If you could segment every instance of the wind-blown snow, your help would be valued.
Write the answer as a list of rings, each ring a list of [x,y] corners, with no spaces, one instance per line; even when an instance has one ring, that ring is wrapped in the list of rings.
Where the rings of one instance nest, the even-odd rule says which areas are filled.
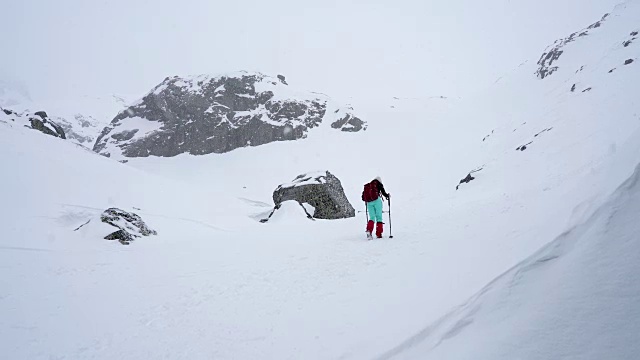
[[[640,325],[634,320],[640,318],[640,283],[635,275],[640,272],[640,243],[638,236],[640,229],[640,163],[632,175],[610,196],[609,200],[581,224],[568,230],[534,254],[491,282],[465,303],[378,359],[415,359],[419,358],[448,359],[548,359],[552,358],[573,359],[633,359],[640,351]]]

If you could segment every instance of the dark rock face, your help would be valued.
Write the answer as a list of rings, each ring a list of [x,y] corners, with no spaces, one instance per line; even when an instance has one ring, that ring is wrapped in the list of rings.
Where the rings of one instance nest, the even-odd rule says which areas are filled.
[[[314,218],[321,219],[338,219],[355,217],[355,210],[346,197],[342,186],[340,180],[328,171],[314,173],[302,174],[295,178],[292,183],[279,185],[272,195],[277,208],[284,201],[294,200],[301,204],[305,203],[309,204],[315,208]]]
[[[634,59],[627,59],[626,61],[625,59],[624,65],[628,65],[634,62]]]
[[[283,84],[288,85],[288,84],[285,79],[285,76],[281,75],[277,75],[277,77]]]
[[[261,145],[276,141],[295,140],[306,137],[309,130],[319,126],[327,113],[328,98],[324,95],[308,93],[303,96],[289,96],[290,91],[283,76],[272,78],[262,74],[243,72],[235,75],[214,77],[202,76],[186,79],[178,77],[167,78],[139,102],[117,115],[108,127],[104,129],[94,145],[94,151],[106,156],[117,154],[125,157],[170,156],[186,153],[197,155],[213,153],[225,153],[241,147]],[[355,129],[363,126],[364,122],[350,114],[344,126]]]
[[[543,56],[539,59],[538,64],[540,66],[536,74],[542,79],[558,70],[558,66],[551,66],[553,62],[559,59],[563,52],[563,50],[560,50],[562,46],[556,46],[547,52],[543,54]]]
[[[127,212],[117,208],[109,208],[102,213],[101,217],[101,221],[120,229],[104,237],[108,240],[117,240],[124,245],[128,245],[137,238],[142,236],[157,235],[156,231],[149,228],[137,214]]]
[[[558,70],[558,66],[553,66],[553,63],[557,61],[564,52],[563,48],[567,44],[572,42],[581,37],[589,35],[589,31],[600,27],[610,14],[605,14],[600,20],[584,29],[580,31],[572,33],[571,35],[565,38],[557,40],[543,53],[537,63],[539,68],[536,72],[537,77],[541,79],[551,75]]]

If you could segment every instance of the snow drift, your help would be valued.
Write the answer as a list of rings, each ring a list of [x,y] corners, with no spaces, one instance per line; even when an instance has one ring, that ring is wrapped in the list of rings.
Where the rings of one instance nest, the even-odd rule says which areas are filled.
[[[640,282],[635,275],[640,272],[640,221],[640,163],[632,175],[612,194],[607,202],[598,209],[583,223],[568,230],[534,254],[491,282],[465,303],[378,359],[532,359],[633,359],[640,351],[640,327],[635,319],[640,318]]]

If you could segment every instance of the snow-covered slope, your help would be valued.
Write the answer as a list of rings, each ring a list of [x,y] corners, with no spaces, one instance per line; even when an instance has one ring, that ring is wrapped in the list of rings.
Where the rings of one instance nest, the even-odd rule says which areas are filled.
[[[636,319],[640,318],[640,283],[636,275],[640,270],[640,242],[638,238],[640,231],[640,163],[632,175],[610,196],[608,200],[581,224],[566,231],[544,247],[491,282],[465,303],[382,356],[378,359],[585,359],[635,359],[640,351],[640,329]]]
[[[172,159],[135,159],[130,164],[149,171],[202,184],[218,181],[228,183],[227,188],[251,199],[267,202],[275,185],[308,169],[327,168],[341,179],[351,202],[358,205],[362,183],[381,173],[393,196],[395,238],[410,239],[420,243],[406,246],[422,256],[415,257],[403,252],[405,262],[398,269],[386,268],[394,280],[403,284],[402,290],[395,289],[394,299],[386,303],[382,301],[368,311],[376,317],[376,334],[369,336],[369,350],[359,349],[354,358],[374,357],[377,349],[392,348],[436,319],[450,307],[470,296],[493,278],[522,260],[566,230],[584,221],[630,174],[640,159],[640,140],[637,99],[639,70],[634,63],[623,65],[626,59],[637,57],[638,48],[623,45],[635,30],[638,9],[635,3],[631,2],[614,10],[601,26],[565,46],[563,55],[553,63],[559,70],[541,80],[536,74],[538,57],[526,62],[481,95],[468,99],[394,99],[376,104],[357,104],[371,125],[367,133],[354,137],[333,137],[330,149],[322,132],[310,133],[309,138],[295,144],[269,144],[259,149],[247,149],[215,157],[178,156]],[[479,168],[472,181],[455,188],[469,172]],[[570,91],[574,83],[583,84],[579,91]],[[250,181],[254,174],[260,174],[260,182]],[[618,63],[618,73],[608,71]]]
[[[32,105],[22,106],[18,105],[10,108],[4,108],[6,115],[9,112],[16,115],[12,118],[21,118],[28,119],[33,114],[42,113],[47,114],[48,121],[57,125],[65,133],[65,138],[70,141],[88,148],[92,148],[99,133],[104,126],[104,124],[92,117],[76,113],[72,115],[62,116],[58,113],[54,115],[42,110],[33,111],[28,109],[40,109],[40,107],[35,107]]]
[[[488,199],[518,199],[516,203],[531,219],[520,222],[531,224],[540,219],[545,220],[533,229],[521,227],[509,241],[519,240],[521,232],[563,226],[553,230],[559,237],[487,285],[462,305],[437,321],[429,322],[410,337],[378,358],[383,359],[555,359],[633,359],[638,352],[639,328],[631,319],[638,317],[639,287],[635,277],[639,247],[637,223],[640,167],[616,190],[640,158],[640,126],[637,100],[639,69],[633,66],[640,50],[632,41],[637,34],[640,9],[637,2],[625,2],[600,21],[577,33],[558,41],[543,54],[538,64],[524,64],[516,73],[474,104],[473,111],[481,110],[485,135],[474,140],[482,145],[465,160],[468,170],[482,169],[470,174],[476,179],[461,184],[459,192],[469,200],[484,202]],[[503,214],[493,220],[501,226],[508,226],[511,216]],[[554,71],[540,71],[545,59],[551,59]],[[515,209],[505,206],[499,212],[516,213]],[[535,73],[539,80],[533,82],[527,78]]]
[[[612,12],[600,26],[562,46],[562,54],[549,65],[558,68],[543,79],[537,76],[539,56],[525,63],[474,99],[396,99],[354,104],[370,128],[357,133],[338,132],[327,123],[311,130],[306,138],[241,148],[222,154],[132,158],[125,165],[67,142],[0,122],[0,160],[9,175],[0,184],[2,237],[0,241],[0,335],[9,358],[92,358],[289,359],[454,358],[470,356],[505,359],[558,357],[596,359],[635,354],[638,330],[636,323],[622,323],[622,314],[634,316],[640,288],[634,283],[638,248],[634,218],[638,213],[637,165],[640,161],[640,125],[637,98],[640,75],[637,61],[623,64],[639,55],[634,36],[640,14],[637,3],[629,1]],[[289,203],[265,225],[257,221],[272,205],[273,190],[299,174],[324,168],[338,177],[350,202],[360,211],[354,219],[309,221],[301,208]],[[138,213],[158,235],[139,239],[128,246],[106,241],[92,228],[73,230],[111,206]],[[392,219],[384,226],[395,238],[364,242],[364,208],[360,198],[363,183],[381,175],[392,197]],[[477,168],[469,182],[459,182]]]

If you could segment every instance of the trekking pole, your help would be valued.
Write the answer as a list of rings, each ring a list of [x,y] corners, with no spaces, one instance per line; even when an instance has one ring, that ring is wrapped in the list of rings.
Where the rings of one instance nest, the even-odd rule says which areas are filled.
[[[368,217],[368,209],[367,204],[368,203],[364,202],[365,206],[365,211],[366,217],[365,219],[368,224],[369,215]]]
[[[390,232],[389,238],[393,238],[392,232],[391,219],[391,204],[390,197],[386,200],[388,200],[389,210],[389,234]]]

